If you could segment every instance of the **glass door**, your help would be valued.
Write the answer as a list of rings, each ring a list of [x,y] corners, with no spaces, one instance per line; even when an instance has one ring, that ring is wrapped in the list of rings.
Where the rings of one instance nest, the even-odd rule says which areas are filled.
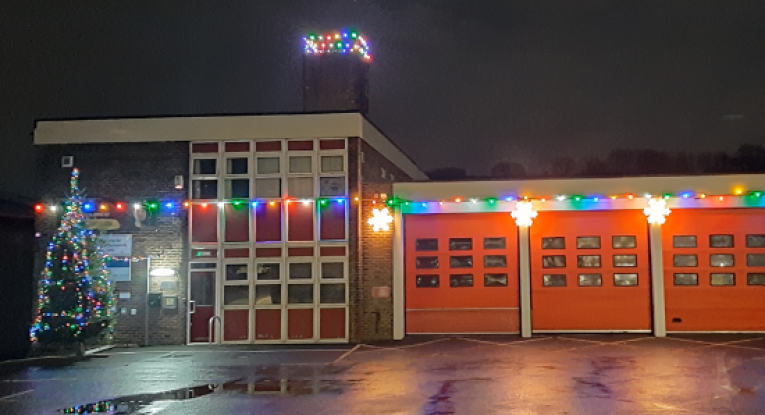
[[[216,315],[216,270],[193,271],[193,269],[190,273],[189,284],[189,304],[188,308],[189,318],[189,343],[209,342],[210,338],[209,325],[210,318]],[[214,336],[211,340],[215,341],[217,340]]]

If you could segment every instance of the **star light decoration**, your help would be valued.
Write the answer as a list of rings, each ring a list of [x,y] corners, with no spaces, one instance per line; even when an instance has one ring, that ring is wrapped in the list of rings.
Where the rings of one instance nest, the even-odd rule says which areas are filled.
[[[667,216],[671,213],[671,210],[666,207],[666,201],[663,199],[649,199],[649,207],[644,208],[644,213],[647,217],[648,222],[651,224],[664,224]]]
[[[374,209],[372,213],[374,215],[368,220],[368,224],[372,226],[374,232],[385,231],[390,231],[390,225],[393,221],[393,217],[392,217],[388,208],[383,208],[381,209]]]
[[[532,203],[527,201],[520,201],[516,203],[516,209],[510,214],[515,220],[517,226],[531,226],[533,223],[533,219],[537,217],[538,213],[533,207]]]

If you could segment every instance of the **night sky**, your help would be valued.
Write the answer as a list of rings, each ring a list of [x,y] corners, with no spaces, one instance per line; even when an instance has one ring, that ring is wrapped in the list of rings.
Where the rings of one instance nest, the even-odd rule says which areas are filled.
[[[765,1],[647,1],[333,0],[314,1],[262,0],[122,2],[117,1],[4,1],[0,7],[0,132],[4,150],[0,154],[0,192],[35,196],[31,188],[33,120],[40,118],[210,114],[217,113],[293,112],[301,110],[301,44],[304,33],[356,27],[370,40],[373,57],[370,84],[370,118],[424,170],[453,166],[466,168],[470,174],[484,174],[499,160],[520,162],[533,174],[557,156],[602,155],[615,148],[652,148],[671,151],[733,150],[741,143],[765,144]]]

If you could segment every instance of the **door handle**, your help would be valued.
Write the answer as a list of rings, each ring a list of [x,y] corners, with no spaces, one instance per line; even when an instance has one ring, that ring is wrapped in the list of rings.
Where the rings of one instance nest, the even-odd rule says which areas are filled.
[[[189,306],[189,314],[194,314],[196,310],[196,305],[195,301],[191,300],[188,302]]]

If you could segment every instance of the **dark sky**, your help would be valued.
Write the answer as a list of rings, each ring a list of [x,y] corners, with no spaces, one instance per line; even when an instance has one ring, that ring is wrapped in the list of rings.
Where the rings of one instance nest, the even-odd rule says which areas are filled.
[[[732,150],[742,143],[765,144],[765,1],[625,1],[361,0],[93,1],[0,1],[0,136],[5,151],[0,152],[0,191],[28,194],[32,164],[31,134],[34,118],[299,111],[301,107],[300,60],[302,34],[315,30],[356,27],[370,39],[374,59],[371,72],[370,117],[425,170],[449,166],[465,167],[472,174],[483,174],[498,160],[518,161],[533,173],[556,156],[583,156],[603,154],[614,148],[653,148],[672,151]]]

